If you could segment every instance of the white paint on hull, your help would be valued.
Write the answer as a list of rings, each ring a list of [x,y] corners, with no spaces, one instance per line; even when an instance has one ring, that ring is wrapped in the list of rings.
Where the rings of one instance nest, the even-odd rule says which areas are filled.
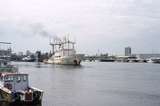
[[[52,64],[56,64],[69,65],[80,65],[81,61],[80,59],[74,56],[67,56],[56,58],[54,56],[52,57],[48,60],[48,63]]]

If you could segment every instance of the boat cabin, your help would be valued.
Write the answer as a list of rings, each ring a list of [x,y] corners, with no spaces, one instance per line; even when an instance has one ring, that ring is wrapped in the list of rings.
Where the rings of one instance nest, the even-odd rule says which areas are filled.
[[[64,37],[64,38],[60,40],[61,39],[55,40],[50,42],[50,46],[51,44],[53,51],[52,49],[54,56],[58,58],[62,56],[62,57],[65,56],[74,56],[76,53],[75,48],[74,44],[75,46],[75,42],[70,41],[68,37],[68,40],[67,37]]]
[[[7,88],[13,92],[22,91],[23,91],[27,90],[29,85],[28,80],[28,74],[14,73],[1,73],[0,76],[1,84],[6,88]]]

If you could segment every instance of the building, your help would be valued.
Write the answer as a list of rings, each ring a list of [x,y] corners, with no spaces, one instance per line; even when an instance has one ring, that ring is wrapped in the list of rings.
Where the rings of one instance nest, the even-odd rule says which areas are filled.
[[[28,56],[32,55],[32,54],[28,49],[26,52],[26,56]]]
[[[125,56],[131,56],[132,54],[131,47],[126,47],[125,50]]]
[[[23,56],[23,52],[18,52],[18,56]]]

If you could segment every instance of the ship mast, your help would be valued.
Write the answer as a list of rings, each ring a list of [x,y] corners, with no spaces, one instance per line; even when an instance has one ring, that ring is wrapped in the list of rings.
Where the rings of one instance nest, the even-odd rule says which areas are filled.
[[[50,44],[52,47],[52,54],[54,55],[56,51],[56,47],[57,45],[59,49],[61,45],[61,40],[57,37],[55,37],[50,40]]]

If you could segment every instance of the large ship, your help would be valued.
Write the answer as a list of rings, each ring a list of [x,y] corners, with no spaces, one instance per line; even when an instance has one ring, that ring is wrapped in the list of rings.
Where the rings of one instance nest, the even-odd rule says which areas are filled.
[[[74,42],[68,39],[70,38],[68,37],[69,38],[65,37],[62,39],[54,39],[54,40],[50,42],[51,47],[52,45],[53,51],[53,56],[52,54],[51,58],[48,59],[47,63],[55,64],[68,65],[80,65],[81,61],[81,60],[76,54],[75,46],[75,42]]]

